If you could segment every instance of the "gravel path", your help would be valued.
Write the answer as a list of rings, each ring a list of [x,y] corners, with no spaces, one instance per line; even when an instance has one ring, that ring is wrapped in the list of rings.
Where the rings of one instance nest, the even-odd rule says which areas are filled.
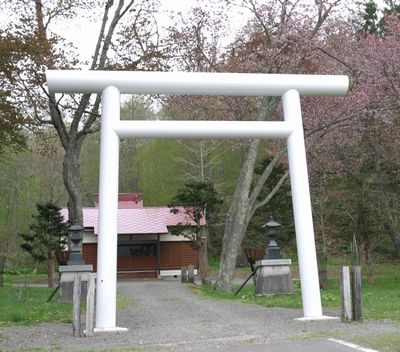
[[[140,347],[148,351],[213,351],[218,348],[226,348],[233,345],[252,344],[281,341],[314,339],[322,337],[333,337],[350,341],[367,339],[371,336],[400,333],[399,325],[389,321],[367,321],[361,324],[344,324],[337,320],[313,322],[300,322],[293,319],[302,316],[302,312],[298,310],[265,307],[245,303],[203,299],[193,294],[189,287],[176,281],[137,281],[118,283],[118,290],[122,295],[133,298],[135,302],[117,313],[118,326],[130,328],[128,332],[96,334],[93,338],[73,338],[71,324],[44,324],[28,327],[14,327],[0,328],[0,351],[14,351],[41,347],[45,351],[60,351],[103,350],[101,349]],[[324,314],[338,317],[339,312],[330,310]]]

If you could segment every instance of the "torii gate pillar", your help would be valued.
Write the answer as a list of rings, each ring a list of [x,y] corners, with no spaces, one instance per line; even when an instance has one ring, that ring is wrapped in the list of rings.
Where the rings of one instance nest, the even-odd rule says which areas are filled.
[[[294,129],[292,133],[287,140],[289,166],[292,198],[296,235],[297,250],[302,294],[302,300],[304,313],[304,317],[311,319],[318,317],[322,317],[322,312],[319,283],[317,261],[312,216],[306,156],[305,144],[299,93],[295,90],[288,90],[282,97],[284,116],[285,120],[293,125]]]

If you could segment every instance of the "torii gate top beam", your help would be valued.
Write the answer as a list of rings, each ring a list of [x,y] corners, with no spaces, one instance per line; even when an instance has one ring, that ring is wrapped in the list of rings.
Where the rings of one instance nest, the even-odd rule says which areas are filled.
[[[123,94],[127,94],[210,95],[253,96],[282,96],[287,90],[296,89],[300,95],[309,96],[344,96],[347,92],[349,85],[349,80],[347,76],[333,75],[312,75],[278,74],[232,73],[174,72],[144,72],[138,71],[134,72],[118,71],[88,71],[70,70],[60,71],[50,70],[46,73],[49,90],[56,93],[100,93],[109,86],[114,86]]]

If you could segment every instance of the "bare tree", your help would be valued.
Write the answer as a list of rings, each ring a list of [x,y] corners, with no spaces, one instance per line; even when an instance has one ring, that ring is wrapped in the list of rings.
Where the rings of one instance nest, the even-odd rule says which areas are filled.
[[[90,10],[94,11],[99,5],[103,7],[102,19],[93,56],[88,66],[90,70],[153,68],[157,67],[157,62],[161,62],[162,54],[158,49],[159,40],[158,29],[153,15],[157,5],[157,0],[128,0],[88,2],[77,0],[65,0],[56,2],[43,0],[33,0],[31,1],[16,1],[13,5],[16,13],[21,14],[18,25],[10,25],[9,30],[25,44],[26,55],[18,62],[13,80],[16,90],[24,96],[25,112],[31,114],[39,126],[48,124],[54,127],[64,151],[63,162],[63,179],[69,198],[68,205],[70,221],[82,223],[82,211],[83,201],[80,168],[80,156],[83,144],[87,136],[99,130],[101,96],[88,94],[65,96],[58,96],[46,89],[43,72],[47,69],[67,69],[76,68],[80,65],[70,46],[51,30],[58,21],[76,16],[81,11]]]

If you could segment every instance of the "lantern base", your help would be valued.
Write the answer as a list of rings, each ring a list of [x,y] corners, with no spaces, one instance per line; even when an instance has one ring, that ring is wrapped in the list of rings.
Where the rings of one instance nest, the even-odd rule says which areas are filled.
[[[255,295],[261,295],[287,294],[294,293],[293,288],[290,267],[291,263],[291,259],[263,259],[265,260],[256,261],[255,265],[260,268],[257,272]]]
[[[93,271],[93,265],[68,265],[66,266],[60,266],[59,269],[61,275],[60,278],[60,291],[58,301],[61,303],[72,303],[73,295],[74,278],[77,273],[81,276],[81,294],[84,300],[86,299],[87,287],[88,280],[90,275]]]
[[[84,266],[85,264],[82,253],[81,251],[77,252],[72,252],[70,253],[70,257],[67,263],[68,266]]]

